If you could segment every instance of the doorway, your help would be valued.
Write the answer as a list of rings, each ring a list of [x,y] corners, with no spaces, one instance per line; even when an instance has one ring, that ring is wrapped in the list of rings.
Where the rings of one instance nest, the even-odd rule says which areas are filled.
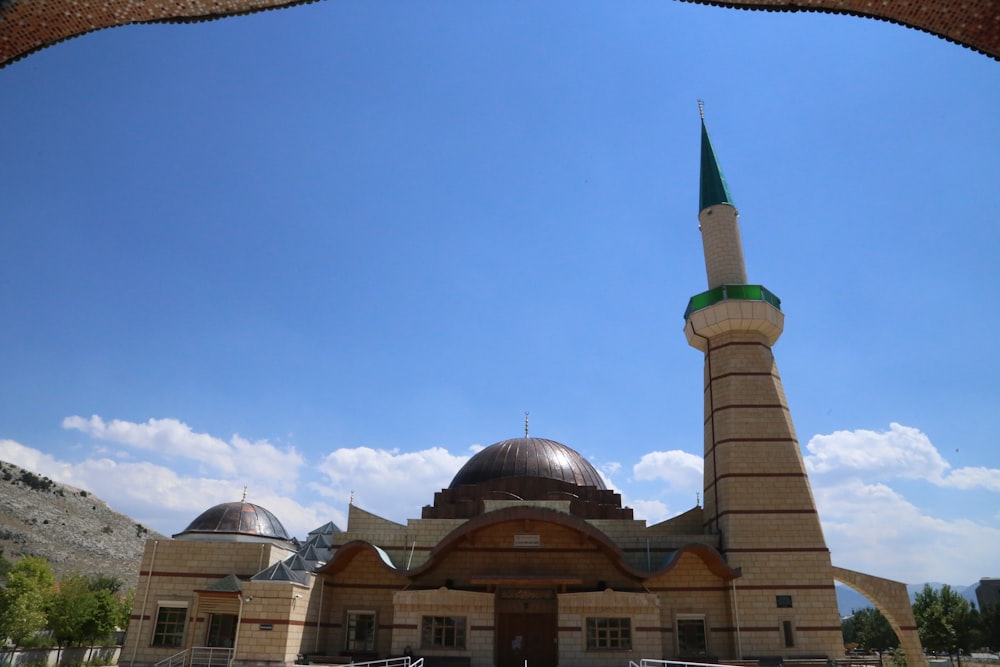
[[[206,638],[205,646],[210,647],[233,648],[235,643],[236,633],[238,618],[236,614],[210,614]]]
[[[555,590],[546,589],[505,589],[498,591],[496,603],[496,645],[497,667],[555,667],[558,662],[557,601]]]

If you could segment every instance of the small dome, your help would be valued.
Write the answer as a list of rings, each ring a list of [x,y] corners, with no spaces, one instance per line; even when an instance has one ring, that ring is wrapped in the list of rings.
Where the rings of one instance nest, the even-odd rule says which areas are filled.
[[[521,476],[554,479],[577,485],[606,489],[602,479],[593,465],[577,452],[566,445],[550,440],[531,437],[521,437],[496,443],[475,454],[456,474],[449,488],[455,488],[462,485],[471,485],[500,478]]]
[[[260,506],[245,502],[230,502],[217,505],[200,514],[179,536],[190,536],[196,534],[246,536],[276,539],[289,541],[290,538],[280,521],[268,510]]]

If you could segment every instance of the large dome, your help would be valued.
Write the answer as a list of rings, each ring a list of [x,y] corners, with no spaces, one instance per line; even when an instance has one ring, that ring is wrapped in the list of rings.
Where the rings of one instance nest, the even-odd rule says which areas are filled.
[[[449,488],[453,489],[462,485],[471,485],[506,477],[538,477],[558,480],[579,486],[607,489],[595,468],[577,452],[566,445],[550,440],[531,437],[524,437],[507,440],[493,444],[474,455],[456,474]]]
[[[243,501],[223,503],[210,508],[197,517],[184,531],[175,537],[195,538],[199,536],[244,536],[254,538],[268,538],[288,541],[290,537],[281,523],[271,512],[260,506]]]

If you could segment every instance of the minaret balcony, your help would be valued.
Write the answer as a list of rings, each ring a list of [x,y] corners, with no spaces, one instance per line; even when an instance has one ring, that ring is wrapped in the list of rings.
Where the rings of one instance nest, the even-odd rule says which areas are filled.
[[[728,299],[748,301],[763,301],[771,304],[780,311],[780,299],[761,285],[723,285],[694,296],[690,299],[683,318],[687,320],[692,313]]]
[[[707,339],[723,333],[736,331],[755,332],[763,334],[771,346],[782,334],[784,316],[780,309],[780,299],[761,285],[723,285],[692,297],[685,312],[685,333],[690,345],[703,351],[707,349]]]

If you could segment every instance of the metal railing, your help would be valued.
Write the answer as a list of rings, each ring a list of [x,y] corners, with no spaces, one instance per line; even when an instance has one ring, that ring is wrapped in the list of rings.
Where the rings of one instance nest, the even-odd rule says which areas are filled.
[[[742,662],[751,663],[757,662],[752,660],[748,661],[736,661],[725,663],[705,663],[684,661],[668,660],[646,659],[642,659],[637,663],[633,661],[629,661],[629,667],[734,667],[734,664],[741,664]]]
[[[186,660],[187,650],[185,649],[167,658],[156,663],[154,667],[183,667]]]
[[[193,647],[190,651],[190,660],[188,660],[188,649],[183,650],[165,659],[155,663],[154,667],[229,667],[233,659],[234,649],[217,647]],[[424,667],[424,658],[413,659],[408,656],[361,662],[350,662],[351,667]]]
[[[723,285],[691,297],[684,314],[685,321],[692,313],[703,309],[722,301],[729,300],[762,301],[770,304],[780,311],[780,299],[761,285]]]
[[[413,659],[408,656],[391,658],[361,662],[355,662],[349,663],[354,667],[423,667],[424,660],[421,658]]]

